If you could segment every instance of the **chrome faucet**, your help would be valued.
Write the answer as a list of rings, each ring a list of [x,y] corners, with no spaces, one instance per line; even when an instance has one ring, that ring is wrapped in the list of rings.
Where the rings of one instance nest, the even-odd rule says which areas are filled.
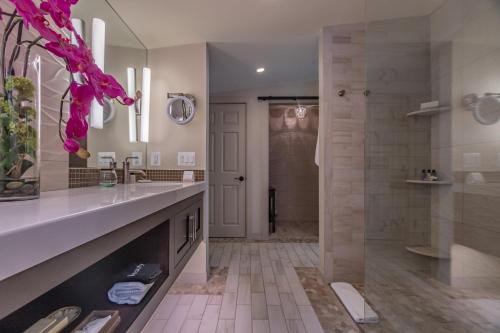
[[[131,182],[131,177],[129,177],[133,174],[138,174],[145,178],[147,177],[146,173],[142,170],[134,169],[130,170],[130,164],[129,160],[134,159],[138,159],[138,157],[134,156],[132,157],[126,157],[124,162],[123,163],[123,183],[126,184],[130,184]]]

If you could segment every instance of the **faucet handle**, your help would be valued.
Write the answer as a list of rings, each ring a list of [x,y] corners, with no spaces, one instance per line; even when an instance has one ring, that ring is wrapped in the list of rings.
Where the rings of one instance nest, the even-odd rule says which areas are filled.
[[[130,156],[125,158],[125,163],[129,163],[129,160],[136,160],[139,158],[136,156]]]
[[[116,163],[115,159],[111,156],[104,156],[100,158],[103,158],[101,159],[111,160],[110,165],[109,163],[110,168],[116,168]]]

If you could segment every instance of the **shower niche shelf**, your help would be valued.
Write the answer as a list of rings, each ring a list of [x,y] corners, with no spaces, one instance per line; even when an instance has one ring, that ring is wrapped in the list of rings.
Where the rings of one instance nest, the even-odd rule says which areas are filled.
[[[415,180],[406,180],[406,183],[412,184],[429,185],[452,185],[452,182],[450,181],[433,181]]]
[[[446,254],[441,252],[437,249],[431,247],[417,246],[409,246],[405,248],[407,249],[406,250],[412,253],[420,255],[437,259],[449,259],[449,255]]]
[[[441,107],[422,109],[408,113],[406,117],[416,117],[431,116],[442,113],[443,112],[450,111],[452,107],[446,106],[441,106]]]

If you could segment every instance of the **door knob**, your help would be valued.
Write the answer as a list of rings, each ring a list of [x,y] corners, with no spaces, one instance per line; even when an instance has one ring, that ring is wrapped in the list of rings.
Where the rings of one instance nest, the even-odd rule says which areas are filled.
[[[239,177],[233,179],[240,181],[241,182],[243,182],[245,179],[245,177],[241,176]]]

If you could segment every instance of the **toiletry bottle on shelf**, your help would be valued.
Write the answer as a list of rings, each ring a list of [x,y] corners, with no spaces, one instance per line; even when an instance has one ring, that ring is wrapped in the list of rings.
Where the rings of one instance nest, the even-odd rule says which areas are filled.
[[[431,173],[431,180],[434,181],[438,181],[439,179],[438,175],[436,170],[432,170]]]
[[[421,175],[421,180],[424,181],[427,179],[427,173],[425,169],[423,169]]]

